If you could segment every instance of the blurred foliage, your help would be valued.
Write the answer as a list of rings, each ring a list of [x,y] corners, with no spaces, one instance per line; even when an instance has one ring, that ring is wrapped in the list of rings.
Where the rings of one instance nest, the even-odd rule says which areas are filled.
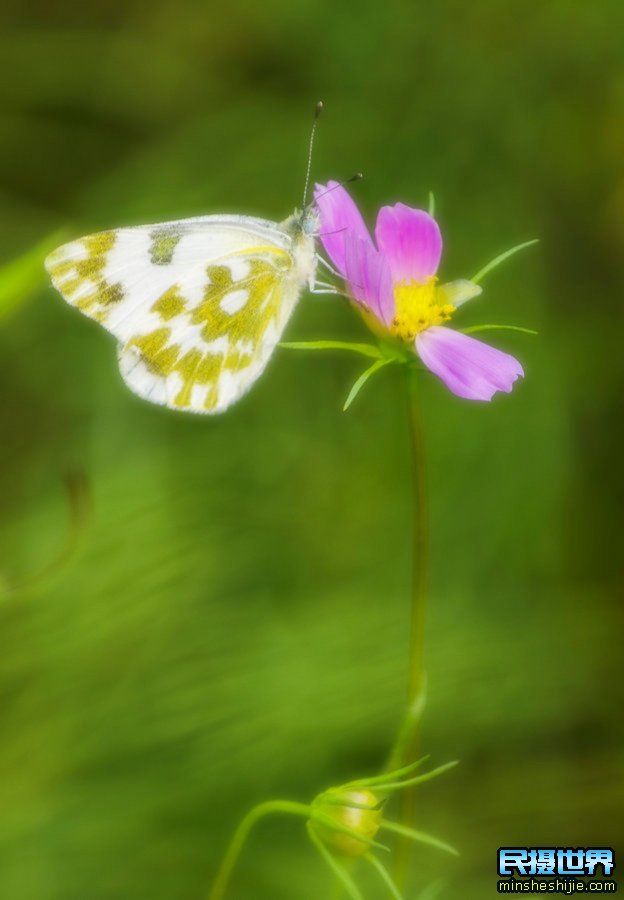
[[[407,444],[400,373],[384,369],[346,415],[340,407],[362,364],[356,357],[279,353],[254,391],[223,418],[198,420],[147,406],[124,390],[110,337],[64,305],[32,265],[47,236],[216,211],[239,211],[283,219],[300,200],[308,129],[315,100],[326,101],[314,166],[317,179],[367,173],[356,194],[370,214],[384,201],[425,205],[431,188],[445,236],[444,277],[463,277],[512,244],[537,236],[542,243],[492,274],[462,323],[509,322],[538,329],[541,337],[499,333],[495,342],[522,358],[528,376],[513,394],[484,407],[457,401],[432,379],[424,384],[433,544],[428,644],[429,700],[422,746],[436,763],[460,756],[458,771],[421,790],[419,825],[462,848],[458,862],[419,850],[415,885],[444,881],[443,897],[479,900],[493,892],[498,845],[617,845],[621,808],[621,550],[623,377],[621,284],[624,253],[624,62],[622,1],[457,2],[192,2],[2,0],[0,113],[2,298],[11,293],[12,315],[1,319],[0,574],[5,584],[25,583],[55,557],[68,527],[63,472],[86,471],[94,508],[76,553],[53,577],[1,598],[0,896],[17,900],[200,900],[233,828],[250,805],[275,795],[308,800],[330,784],[374,772],[382,763],[402,711],[406,662],[409,502]],[[298,828],[275,821],[256,834],[238,872],[231,900],[327,897],[328,878]],[[290,340],[366,340],[357,319],[332,299],[304,299],[287,332]]]
[[[0,269],[0,322],[14,310],[28,300],[31,295],[46,284],[47,280],[46,274],[41,265],[42,259],[64,239],[66,233],[59,230],[30,249],[16,259],[6,262]]]

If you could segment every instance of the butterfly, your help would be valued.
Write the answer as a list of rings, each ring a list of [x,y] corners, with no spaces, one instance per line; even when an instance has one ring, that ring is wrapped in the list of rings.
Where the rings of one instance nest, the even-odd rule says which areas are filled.
[[[264,219],[240,215],[212,215],[152,225],[108,230],[60,246],[44,262],[53,284],[65,300],[113,334],[117,340],[119,369],[128,387],[143,399],[178,410],[212,414],[223,412],[249,389],[265,368],[306,285],[314,289],[317,260],[315,240],[319,219],[315,207],[305,205],[316,121],[322,105],[318,103],[310,139],[303,209],[279,224]]]
[[[295,213],[281,224],[242,215],[198,217],[154,225],[116,229],[94,234],[61,246],[49,255],[44,263],[54,286],[70,304],[101,324],[118,339],[118,366],[128,387],[144,399],[179,410],[219,414],[241,397],[262,373],[283,332],[305,285],[314,286],[316,259],[314,234],[319,225],[316,210],[309,208]]]

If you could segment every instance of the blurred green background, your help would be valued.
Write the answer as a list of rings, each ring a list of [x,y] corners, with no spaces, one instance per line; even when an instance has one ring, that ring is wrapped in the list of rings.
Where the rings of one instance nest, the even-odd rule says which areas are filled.
[[[326,101],[313,168],[317,180],[367,174],[354,191],[370,217],[386,201],[424,205],[431,188],[445,236],[444,277],[468,276],[502,249],[538,235],[542,243],[491,275],[463,323],[510,322],[540,329],[539,338],[500,333],[495,342],[524,361],[527,380],[488,406],[459,401],[432,378],[423,382],[432,536],[431,591],[427,641],[429,695],[422,746],[436,764],[458,756],[461,767],[421,790],[418,824],[461,848],[457,862],[424,847],[416,856],[414,892],[437,883],[441,898],[493,898],[499,845],[622,846],[621,572],[624,193],[624,8],[621,1],[461,2],[179,2],[2,0],[0,108],[0,237],[5,268],[0,275],[0,579],[0,897],[13,900],[202,900],[234,825],[252,804],[270,797],[309,798],[331,783],[376,771],[384,760],[403,707],[407,646],[410,497],[404,398],[399,372],[383,371],[344,415],[341,402],[363,364],[355,357],[277,352],[265,376],[242,402],[220,419],[187,417],[148,406],[123,388],[111,337],[65,305],[42,277],[42,244],[108,227],[221,211],[285,218],[300,199],[311,113],[317,98]],[[331,882],[297,822],[274,821],[255,834],[232,886],[231,900],[327,898]],[[304,298],[287,331],[290,340],[364,337],[356,316],[330,298]],[[372,879],[366,897],[382,896]]]

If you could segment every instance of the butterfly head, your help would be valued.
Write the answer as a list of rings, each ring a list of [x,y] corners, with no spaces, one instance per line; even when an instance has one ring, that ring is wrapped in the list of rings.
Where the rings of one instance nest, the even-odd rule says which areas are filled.
[[[299,222],[298,224],[301,232],[306,236],[314,236],[318,233],[320,224],[320,215],[317,207],[313,205],[305,208],[299,215]]]
[[[295,241],[298,238],[314,238],[318,233],[320,225],[320,220],[319,213],[316,207],[312,205],[309,205],[302,210],[296,210],[286,221],[283,225],[285,231],[291,235]]]

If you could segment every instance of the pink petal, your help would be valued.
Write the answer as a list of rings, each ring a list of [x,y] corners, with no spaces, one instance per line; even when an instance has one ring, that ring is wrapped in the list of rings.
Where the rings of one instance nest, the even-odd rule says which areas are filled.
[[[341,274],[345,275],[345,235],[348,230],[352,231],[369,244],[373,246],[371,237],[358,208],[344,187],[340,186],[338,182],[330,181],[325,185],[316,184],[314,192],[315,202],[320,214],[320,239],[327,254]]]
[[[378,248],[388,256],[394,281],[423,281],[436,274],[442,251],[442,237],[436,221],[426,212],[398,203],[393,207],[382,207],[378,214],[375,232]]]
[[[433,326],[419,334],[416,339],[416,349],[423,363],[444,382],[448,389],[456,395],[467,399],[489,401],[497,391],[510,392],[516,379],[524,376],[523,368],[515,358],[481,341],[446,327]]]
[[[389,264],[385,256],[377,251],[370,240],[364,240],[352,231],[347,231],[345,239],[345,277],[354,299],[374,313],[384,324],[390,325],[395,313],[393,282]]]

